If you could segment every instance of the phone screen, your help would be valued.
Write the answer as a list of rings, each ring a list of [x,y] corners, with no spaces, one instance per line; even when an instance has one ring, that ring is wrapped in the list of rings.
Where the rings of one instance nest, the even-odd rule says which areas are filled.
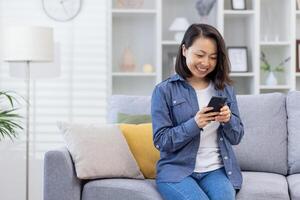
[[[214,109],[210,111],[207,112],[220,112],[220,109],[225,105],[227,98],[225,97],[213,96],[210,100],[207,107],[213,107]]]

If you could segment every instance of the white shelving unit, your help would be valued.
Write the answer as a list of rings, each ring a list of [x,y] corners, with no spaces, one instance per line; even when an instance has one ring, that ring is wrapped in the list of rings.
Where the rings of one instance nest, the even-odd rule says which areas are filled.
[[[169,76],[174,72],[173,67],[174,62],[180,43],[174,40],[174,32],[169,31],[169,27],[176,17],[185,17],[189,23],[207,23],[217,27],[224,37],[228,47],[247,47],[248,71],[243,73],[229,73],[233,81],[238,94],[257,94],[277,91],[286,93],[290,90],[300,90],[300,72],[296,72],[296,39],[300,39],[300,29],[295,28],[300,26],[300,11],[296,10],[296,0],[246,0],[246,10],[232,10],[231,0],[217,0],[214,6],[208,16],[204,18],[199,15],[196,8],[196,1],[192,0],[143,0],[140,6],[125,7],[118,5],[119,0],[110,1],[110,12],[109,22],[111,28],[108,35],[110,40],[109,51],[110,70],[109,75],[110,94],[119,94],[150,95],[155,85]],[[260,67],[261,64],[260,55],[261,50],[265,53],[270,64],[275,65],[290,56],[290,61],[284,64],[284,72],[276,72],[275,75],[278,81],[277,85],[266,85],[266,80],[268,73],[262,71]],[[134,69],[131,71],[126,71],[122,65],[123,61],[126,54],[134,64]],[[150,64],[153,68],[152,72],[143,72],[143,65]]]

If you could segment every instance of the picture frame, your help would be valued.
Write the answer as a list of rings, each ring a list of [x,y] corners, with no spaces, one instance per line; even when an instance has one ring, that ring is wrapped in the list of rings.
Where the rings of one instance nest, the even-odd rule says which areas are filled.
[[[246,10],[246,0],[231,0],[232,11],[233,10]]]
[[[248,72],[248,56],[247,47],[243,46],[239,47],[228,47],[227,49],[229,58],[231,65],[231,72]]]
[[[296,72],[300,72],[300,40],[296,40]]]
[[[296,0],[296,9],[299,10],[300,8],[300,0]]]

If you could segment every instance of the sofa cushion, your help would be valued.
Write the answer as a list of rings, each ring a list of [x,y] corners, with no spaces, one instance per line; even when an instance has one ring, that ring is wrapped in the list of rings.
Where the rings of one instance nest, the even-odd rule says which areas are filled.
[[[289,200],[288,185],[285,176],[279,175],[279,174],[259,172],[242,172],[243,176],[243,184],[241,189],[237,194],[236,199],[239,200]]]
[[[117,123],[135,124],[150,123],[152,122],[151,115],[144,115],[146,114],[142,115],[141,114],[139,115],[137,114],[135,115],[123,113],[118,113],[117,118]]]
[[[287,173],[287,127],[286,125],[287,117],[285,105],[285,95],[278,93],[269,93],[271,94],[249,95],[242,95],[237,97],[238,104],[242,121],[244,125],[245,134],[240,144],[234,147],[237,158],[241,166],[242,170],[247,171],[271,172],[286,175]]]
[[[162,200],[162,199],[156,188],[155,181],[151,180],[144,179],[146,180],[123,179],[104,179],[98,180],[88,182],[84,185],[82,193],[82,200],[96,200],[94,199],[101,200],[116,199],[129,200]]]
[[[160,157],[159,152],[154,146],[153,142],[152,125],[151,123],[147,123],[145,124],[141,124],[137,125],[131,124],[122,124],[121,123],[120,128],[122,132],[125,137],[129,147],[143,174],[145,178],[152,178],[152,179],[156,177],[156,164],[159,158]]]
[[[63,123],[59,123],[58,125],[64,136],[65,143],[74,161],[77,178],[84,179],[108,178],[115,177],[122,177],[143,179],[144,178],[127,144],[125,139],[117,125],[91,125]]]
[[[298,91],[292,91],[294,92],[289,92],[287,96],[287,103],[286,103],[288,119],[287,123],[288,125],[288,154],[289,174],[300,173],[300,147],[299,143],[300,139],[300,122],[299,124],[300,116],[300,92]]]
[[[300,198],[300,174],[293,174],[295,175],[291,175],[287,177],[288,185],[289,185],[289,189],[291,200],[299,200]]]
[[[150,106],[151,102],[151,97],[149,96],[137,96],[117,95],[112,95],[108,100],[108,112],[107,119],[109,123],[116,123],[117,121],[117,114],[119,113],[134,114],[142,114],[151,115],[150,110],[151,110]]]

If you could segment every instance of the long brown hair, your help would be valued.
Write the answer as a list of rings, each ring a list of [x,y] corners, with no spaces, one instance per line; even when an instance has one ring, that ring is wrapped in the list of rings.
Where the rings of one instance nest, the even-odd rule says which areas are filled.
[[[223,38],[217,29],[212,26],[205,24],[192,24],[185,33],[177,54],[175,68],[176,73],[185,79],[190,77],[193,75],[189,69],[186,64],[186,58],[182,54],[183,44],[187,50],[193,43],[197,38],[201,37],[211,39],[216,42],[217,50],[217,61],[216,68],[210,73],[206,76],[214,83],[216,89],[223,90],[226,84],[232,84],[232,80],[229,77],[230,63],[227,52],[225,42]]]

